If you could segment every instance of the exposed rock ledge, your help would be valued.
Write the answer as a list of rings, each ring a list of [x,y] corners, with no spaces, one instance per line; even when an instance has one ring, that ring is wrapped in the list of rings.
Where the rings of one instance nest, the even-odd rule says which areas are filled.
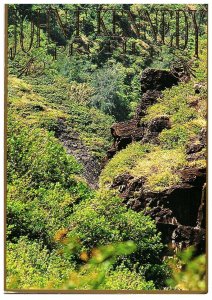
[[[181,182],[180,184],[167,189],[161,192],[145,192],[143,186],[146,178],[135,178],[129,174],[122,174],[115,178],[111,188],[117,189],[125,204],[130,208],[136,211],[144,211],[146,215],[150,215],[156,222],[158,228],[162,233],[162,239],[164,243],[170,244],[173,249],[181,249],[190,245],[195,245],[199,253],[204,252],[205,248],[206,202],[206,169],[186,168],[180,173]],[[143,73],[141,79],[141,88],[142,96],[141,101],[136,110],[134,118],[129,121],[114,124],[111,128],[111,133],[114,138],[113,146],[108,150],[104,164],[110,159],[119,151],[134,141],[150,142],[158,144],[157,135],[165,128],[170,128],[169,118],[165,116],[161,116],[154,119],[147,123],[142,122],[142,118],[145,114],[147,108],[157,102],[158,97],[163,97],[162,92],[165,88],[170,88],[181,80],[180,76],[176,76],[172,73],[164,70],[147,69]],[[194,160],[202,155],[201,151],[206,145],[206,132],[203,130],[199,139],[198,143],[191,143],[187,148],[188,160]]]
[[[164,89],[172,87],[173,85],[177,85],[181,77],[173,75],[173,73],[165,70],[147,69],[143,72],[141,79],[141,89],[142,97],[140,103],[137,108],[134,118],[132,120],[113,124],[111,128],[111,133],[114,138],[114,142],[111,148],[108,150],[106,159],[104,161],[105,164],[108,158],[109,159],[113,157],[117,151],[119,151],[124,148],[129,144],[134,141],[138,141],[142,139],[145,143],[145,140],[154,139],[157,144],[157,135],[165,128],[169,128],[170,126],[168,118],[164,116],[157,118],[153,120],[149,123],[143,123],[140,118],[145,115],[147,108],[157,102],[158,98],[162,97],[162,92]]]
[[[205,211],[206,201],[205,185],[206,171],[205,169],[200,169],[195,168],[191,169],[186,169],[181,172],[182,183],[179,185],[173,186],[161,192],[146,192],[143,188],[145,180],[144,178],[135,178],[127,173],[116,177],[111,187],[117,189],[125,204],[137,212],[143,210],[146,215],[149,215],[156,221],[158,228],[162,233],[163,242],[172,244],[172,247],[181,248],[191,245],[195,245],[200,253],[205,250],[205,233],[206,215]]]

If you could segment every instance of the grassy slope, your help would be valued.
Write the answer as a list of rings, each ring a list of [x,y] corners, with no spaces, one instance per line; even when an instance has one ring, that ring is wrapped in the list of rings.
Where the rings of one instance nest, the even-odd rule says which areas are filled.
[[[63,118],[68,126],[73,129],[74,132],[78,133],[80,138],[84,144],[88,147],[92,154],[100,158],[104,156],[106,151],[111,144],[110,127],[114,120],[112,117],[103,113],[97,109],[93,108],[88,108],[85,104],[77,102],[73,100],[74,95],[70,95],[70,85],[66,82],[65,78],[58,77],[52,81],[46,82],[42,77],[37,81],[29,77],[24,80],[11,75],[8,82],[9,90],[9,98],[10,110],[19,118],[20,116],[27,126],[38,126],[46,129],[50,131],[55,131],[58,126],[58,119]]]

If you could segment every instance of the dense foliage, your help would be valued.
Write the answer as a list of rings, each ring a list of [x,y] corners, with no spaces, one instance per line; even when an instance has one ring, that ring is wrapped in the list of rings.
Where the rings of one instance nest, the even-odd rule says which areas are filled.
[[[142,70],[147,67],[168,68],[170,62],[174,60],[179,51],[173,52],[168,47],[157,47],[147,34],[142,55],[138,56],[127,54],[124,58],[116,51],[109,55],[93,51],[90,56],[77,55],[70,57],[64,56],[62,50],[58,52],[57,60],[52,60],[52,50],[57,42],[61,47],[65,42],[59,28],[55,24],[50,38],[52,49],[47,48],[47,34],[45,29],[41,31],[41,47],[32,47],[32,51],[25,55],[18,46],[15,58],[8,61],[9,76],[8,81],[7,156],[7,266],[7,289],[88,289],[111,290],[147,290],[177,288],[188,288],[178,283],[186,277],[193,280],[192,271],[198,262],[202,265],[198,276],[204,276],[203,256],[197,259],[194,266],[190,265],[182,275],[171,276],[170,268],[163,258],[164,246],[161,242],[161,234],[157,231],[155,222],[141,212],[137,213],[123,205],[122,201],[115,191],[109,191],[108,188],[115,177],[126,172],[136,176],[146,176],[145,190],[160,191],[180,181],[180,177],[174,172],[190,162],[186,161],[185,145],[205,128],[206,100],[206,36],[202,27],[200,60],[194,60],[196,78],[164,92],[164,97],[148,109],[145,121],[151,120],[160,115],[167,115],[172,123],[171,129],[161,131],[158,145],[134,143],[117,154],[107,165],[101,173],[98,191],[91,189],[83,176],[84,167],[73,155],[69,155],[59,139],[61,132],[65,133],[68,137],[73,136],[86,146],[87,152],[100,162],[111,144],[110,126],[116,121],[128,120],[133,113],[140,97],[139,77]],[[22,13],[25,17],[23,24],[26,42],[29,46],[30,19],[38,5],[10,5],[8,33],[9,45],[13,45],[14,18],[10,9],[16,7],[18,11],[18,19]],[[90,17],[87,21],[86,31],[94,27],[93,6],[85,5]],[[195,47],[193,40],[187,52],[179,54],[189,61]],[[198,96],[194,94],[193,85],[200,82],[203,86]],[[73,11],[76,7],[70,4],[56,6],[61,10],[65,8]],[[125,5],[135,12],[141,5]],[[199,99],[198,110],[189,105]],[[205,161],[200,159],[195,162],[203,167]],[[152,12],[152,6],[148,4],[147,8]],[[174,8],[183,8],[176,4]],[[201,281],[199,289],[204,287]]]

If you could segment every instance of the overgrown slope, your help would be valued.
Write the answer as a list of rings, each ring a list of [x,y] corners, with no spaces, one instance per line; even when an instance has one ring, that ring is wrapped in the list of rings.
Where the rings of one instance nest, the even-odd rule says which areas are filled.
[[[206,120],[207,78],[205,17],[199,27],[201,46],[200,60],[195,59],[192,66],[197,77],[180,83],[167,69],[177,57],[189,64],[194,48],[194,40],[190,41],[188,51],[175,51],[165,46],[159,47],[149,35],[145,35],[145,42],[141,43],[142,55],[136,56],[128,53],[123,57],[116,48],[112,53],[92,51],[91,55],[76,55],[69,57],[64,54],[63,48],[58,47],[57,60],[53,60],[51,46],[64,43],[59,26],[52,17],[50,43],[49,48],[46,28],[41,29],[40,47],[33,41],[31,50],[26,55],[18,41],[16,57],[8,61],[9,76],[8,81],[7,157],[7,219],[6,286],[10,291],[27,289],[120,290],[190,289],[203,291],[205,287],[205,255],[199,256],[193,260],[191,251],[185,252],[180,259],[171,256],[167,261],[163,255],[174,255],[173,249],[178,250],[193,244],[200,253],[204,253],[205,239],[205,190]],[[30,20],[37,8],[48,8],[52,5],[10,5],[8,24],[8,44],[14,46],[14,24],[24,16],[23,29],[24,45],[30,44]],[[170,89],[142,92],[142,101],[140,101],[140,75],[148,67],[155,68],[153,74],[165,75],[165,82]],[[89,39],[93,39],[92,31],[95,25],[93,14],[96,5],[77,5],[78,8],[87,8]],[[56,5],[62,19],[64,8],[74,13],[76,5]],[[123,5],[135,13],[142,5]],[[131,35],[135,30],[126,17],[123,27],[129,26]],[[189,5],[171,5],[175,9],[189,9]],[[154,18],[154,5],[147,5],[150,15]],[[158,78],[151,75],[146,81],[157,83]],[[195,5],[190,8],[206,9],[205,5]],[[109,16],[105,15],[106,25],[112,24]],[[17,8],[17,18],[13,17],[12,8]],[[70,33],[75,26],[70,22]],[[170,5],[160,6],[159,8],[170,8]],[[110,4],[109,8],[121,6]]]
[[[176,85],[162,91],[148,90],[143,93],[141,103],[132,121],[113,124],[113,132],[114,142],[112,148],[108,152],[108,161],[100,177],[100,188],[105,189],[112,189],[122,197],[127,206],[137,211],[143,210],[157,222],[159,230],[163,233],[163,242],[172,242],[173,246],[179,248],[194,244],[203,252],[205,248],[205,205],[206,159],[207,151],[206,147],[207,127],[207,61],[206,50],[203,46],[200,58],[193,63],[194,77],[186,82],[181,82]],[[146,78],[146,74],[157,73],[166,77],[166,73],[149,69],[142,78],[142,83],[151,86],[160,86],[160,78]]]
[[[75,102],[69,101],[68,96],[60,103],[50,100],[54,96],[49,94],[47,85],[47,92],[39,92],[39,87],[34,84],[33,79],[27,82],[12,75],[9,79],[7,144],[8,145],[7,194],[7,287],[12,289],[59,288],[65,284],[64,288],[89,289],[97,286],[101,289],[109,288],[114,289],[121,284],[124,289],[141,288],[145,290],[163,287],[168,273],[168,269],[162,260],[163,245],[160,241],[160,235],[157,231],[154,223],[150,218],[121,206],[120,199],[111,193],[97,193],[90,189],[86,183],[83,169],[84,165],[79,163],[81,159],[76,154],[85,155],[78,146],[71,154],[66,152],[73,148],[74,141],[70,139],[71,136],[85,144],[83,150],[90,151],[89,159],[94,156],[98,163],[110,141],[109,132],[113,118],[94,108],[88,108]],[[104,261],[96,267],[99,272],[85,273],[83,266],[97,246],[108,245],[114,247],[113,254],[109,254],[110,263]],[[81,282],[69,282],[70,273],[72,278],[81,277]],[[128,249],[128,240],[136,241],[136,246]],[[126,274],[136,280],[129,285]],[[52,85],[51,92],[59,92],[55,83],[55,91]],[[29,275],[23,281],[23,273]],[[113,279],[116,273],[118,276],[115,283]],[[60,91],[64,90],[64,85],[60,85]],[[71,245],[76,238],[76,246]],[[91,175],[96,170],[90,169]],[[120,249],[118,243],[123,243]],[[105,249],[102,255],[107,255]],[[161,278],[157,279],[160,272]],[[68,148],[66,141],[70,143]],[[142,260],[138,258],[144,256]]]

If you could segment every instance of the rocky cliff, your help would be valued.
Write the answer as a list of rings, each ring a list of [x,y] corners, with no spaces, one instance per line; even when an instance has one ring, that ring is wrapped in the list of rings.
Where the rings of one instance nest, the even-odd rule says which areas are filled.
[[[185,142],[185,148],[186,162],[185,166],[175,171],[175,175],[179,177],[179,181],[159,191],[144,188],[147,180],[147,176],[141,172],[135,176],[130,172],[121,173],[113,178],[109,188],[117,190],[122,198],[124,203],[130,208],[136,211],[143,210],[146,215],[149,215],[156,221],[158,228],[162,233],[162,240],[176,250],[181,249],[190,245],[195,245],[199,252],[205,251],[206,203],[206,167],[194,163],[199,159],[205,160],[205,152],[201,150],[206,149],[206,129],[203,127],[200,133],[193,135],[189,140]],[[163,99],[163,91],[177,85],[181,82],[190,79],[182,74],[172,72],[164,70],[146,69],[143,73],[141,79],[141,100],[132,119],[128,121],[113,124],[111,128],[111,133],[114,139],[112,146],[108,151],[104,163],[105,164],[120,151],[136,141],[141,144],[150,143],[154,145],[160,145],[159,134],[164,130],[168,130],[172,128],[172,124],[169,115],[159,115],[147,121],[145,118],[148,108],[155,104]],[[193,107],[198,107],[198,99],[189,104]],[[199,90],[195,84],[194,89],[194,94],[198,94]]]
[[[172,87],[173,85],[177,85],[181,78],[181,77],[174,73],[166,70],[146,69],[143,73],[141,79],[141,89],[142,97],[140,102],[136,110],[135,115],[132,120],[116,123],[111,127],[111,133],[114,139],[114,143],[107,153],[107,157],[110,158],[118,151],[126,147],[130,143],[134,141],[140,141],[138,140],[148,141],[157,137],[158,133],[162,131],[165,128],[169,128],[170,126],[168,118],[164,116],[154,119],[150,123],[146,123],[142,122],[142,117],[145,116],[146,110],[148,107],[156,103],[158,98],[162,97],[162,92],[164,89]]]

